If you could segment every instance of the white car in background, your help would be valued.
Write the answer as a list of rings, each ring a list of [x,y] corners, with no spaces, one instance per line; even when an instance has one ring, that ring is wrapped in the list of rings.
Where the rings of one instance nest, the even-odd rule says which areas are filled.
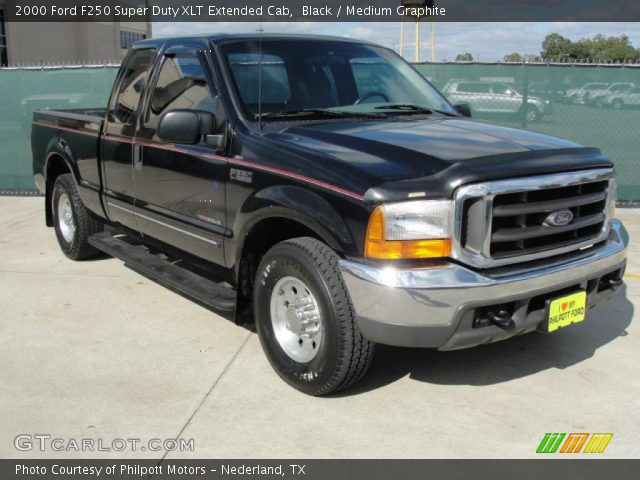
[[[443,92],[452,104],[465,103],[469,105],[473,114],[498,115],[519,115],[525,108],[527,122],[534,122],[543,116],[551,113],[552,107],[549,100],[543,100],[535,96],[528,96],[526,108],[524,104],[524,97],[511,85],[504,83],[485,81],[451,81],[443,88]]]
[[[591,95],[588,103],[596,106],[600,107],[604,106],[603,101],[604,98],[612,94],[620,94],[630,90],[635,87],[635,84],[630,82],[618,82],[612,84],[603,92],[596,94]]]
[[[604,107],[608,107],[616,109],[621,109],[625,107],[640,107],[640,87],[636,86],[621,92],[614,92],[607,95],[601,99],[601,102]]]
[[[579,88],[566,90],[566,99],[568,103],[577,104],[584,104],[588,102],[591,97],[601,95],[610,85],[606,83],[598,83],[594,82],[592,83],[588,83]]]

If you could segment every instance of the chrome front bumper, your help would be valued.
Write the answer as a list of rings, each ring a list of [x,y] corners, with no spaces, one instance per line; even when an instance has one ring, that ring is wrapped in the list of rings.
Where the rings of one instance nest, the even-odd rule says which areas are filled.
[[[379,343],[401,346],[438,348],[444,350],[463,348],[496,341],[538,329],[545,320],[544,300],[561,295],[571,290],[583,289],[587,291],[589,309],[608,299],[617,291],[616,282],[607,283],[610,279],[619,280],[624,273],[628,235],[622,223],[612,219],[610,234],[603,244],[586,251],[572,260],[511,273],[489,274],[473,270],[456,263],[449,262],[429,267],[401,269],[374,266],[354,261],[340,260],[340,267],[355,309],[358,324],[365,337]],[[474,321],[480,309],[505,305],[510,309],[515,327],[507,330],[491,325],[474,328]]]

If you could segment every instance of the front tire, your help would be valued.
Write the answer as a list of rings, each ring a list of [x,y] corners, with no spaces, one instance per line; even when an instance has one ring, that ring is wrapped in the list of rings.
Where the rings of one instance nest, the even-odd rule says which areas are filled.
[[[262,347],[275,371],[290,385],[307,394],[319,396],[328,394],[346,388],[360,380],[370,366],[373,356],[374,345],[363,337],[356,323],[352,305],[338,266],[338,255],[324,243],[309,237],[302,237],[279,243],[270,249],[263,258],[257,272],[254,293],[254,311],[257,329]]]
[[[101,252],[88,243],[88,237],[103,230],[104,225],[85,208],[79,196],[75,182],[71,174],[64,174],[57,177],[54,184],[52,196],[52,209],[56,236],[61,249],[66,256],[73,260],[82,260],[98,256]]]

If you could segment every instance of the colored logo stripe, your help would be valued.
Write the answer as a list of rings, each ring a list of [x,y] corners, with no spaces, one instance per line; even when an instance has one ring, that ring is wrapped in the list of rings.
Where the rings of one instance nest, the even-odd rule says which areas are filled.
[[[593,433],[592,436],[583,453],[603,453],[610,441],[614,433]]]
[[[547,433],[546,432],[535,453],[549,454],[560,453],[575,454],[579,453],[600,454],[604,452],[613,437],[613,433],[574,433],[565,434],[567,433]],[[586,442],[586,448],[582,449]],[[558,449],[562,443],[559,453]]]
[[[539,453],[555,453],[565,436],[565,433],[546,433],[536,452]]]
[[[559,453],[580,453],[583,446],[589,436],[589,433],[570,433],[564,443]]]

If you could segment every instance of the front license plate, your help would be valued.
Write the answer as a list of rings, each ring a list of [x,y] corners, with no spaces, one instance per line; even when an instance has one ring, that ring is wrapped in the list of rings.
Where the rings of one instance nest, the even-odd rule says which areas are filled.
[[[551,332],[567,326],[571,324],[580,322],[584,320],[586,316],[586,303],[587,295],[585,291],[581,291],[576,293],[564,296],[547,302],[547,326],[546,331]]]

